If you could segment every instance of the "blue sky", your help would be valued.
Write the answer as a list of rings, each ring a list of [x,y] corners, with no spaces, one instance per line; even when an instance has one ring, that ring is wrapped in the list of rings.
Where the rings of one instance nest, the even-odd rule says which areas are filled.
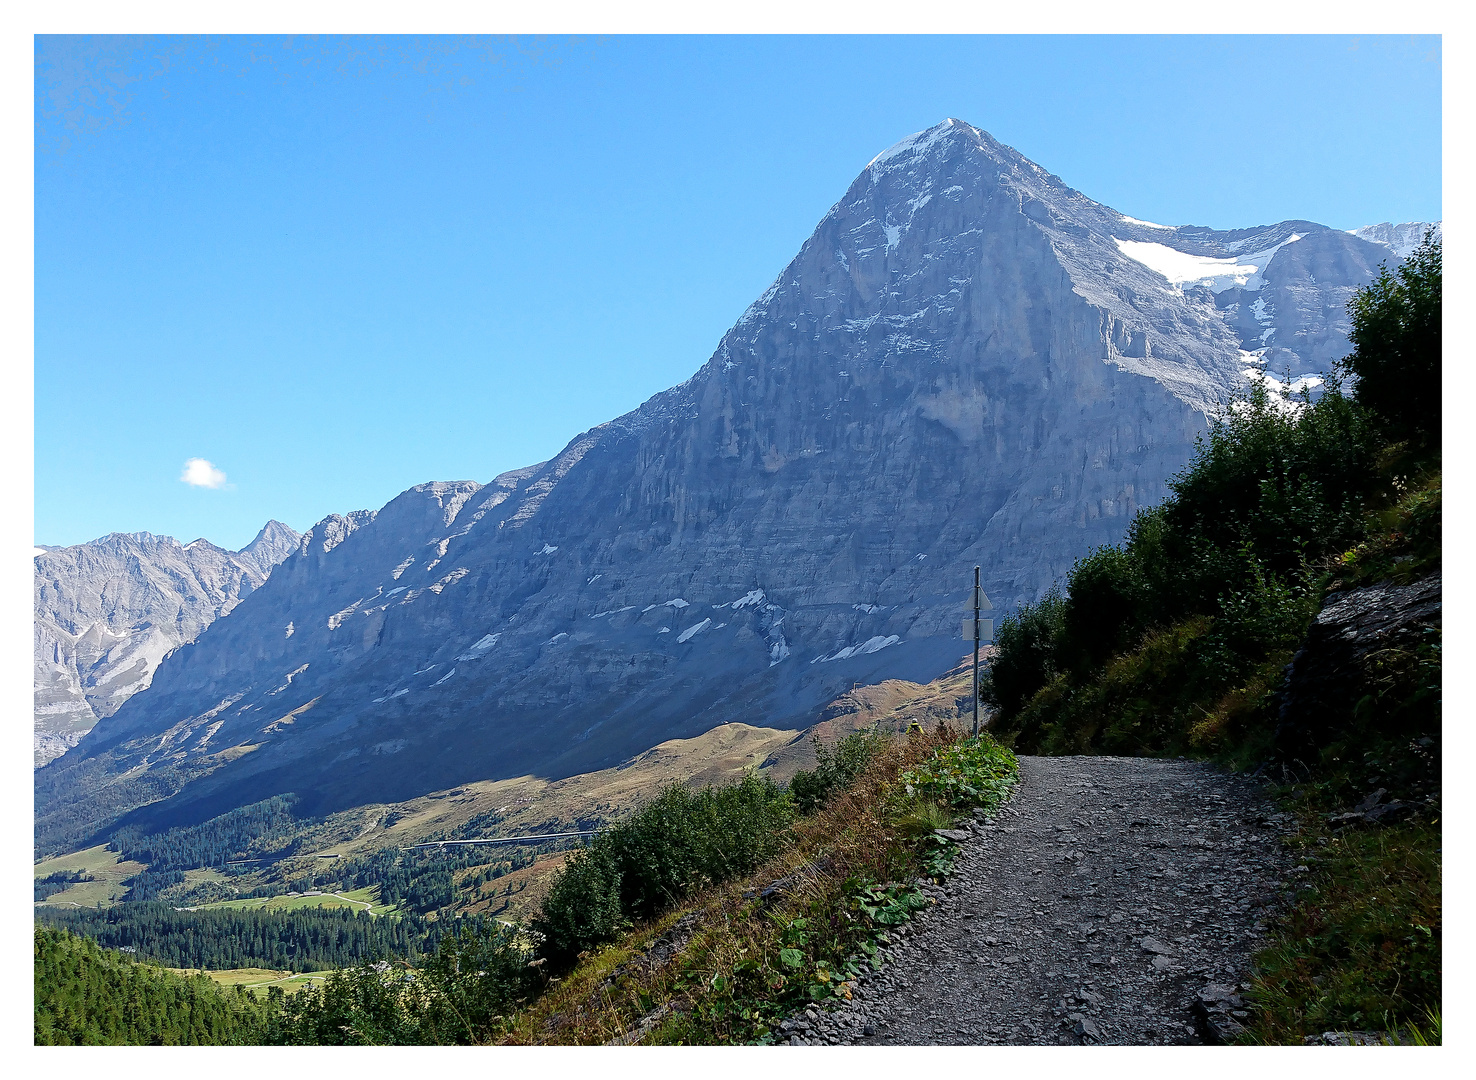
[[[695,372],[739,313],[769,284],[870,158],[901,137],[953,115],[984,128],[1096,200],[1148,221],[1234,227],[1305,217],[1337,227],[1441,217],[1441,42],[1431,38],[738,37],[585,39],[580,41],[37,39],[35,188],[35,542],[73,544],[113,531],[144,530],[240,547],[272,516],[303,530],[327,513],[378,507],[414,482],[490,477],[553,455],[571,438]]]

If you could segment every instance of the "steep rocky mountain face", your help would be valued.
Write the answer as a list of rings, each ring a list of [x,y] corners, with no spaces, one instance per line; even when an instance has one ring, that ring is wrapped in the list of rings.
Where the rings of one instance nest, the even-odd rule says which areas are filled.
[[[1427,230],[1433,229],[1436,238],[1441,239],[1443,235],[1442,223],[1410,222],[1396,224],[1385,222],[1353,230],[1353,235],[1385,247],[1393,257],[1387,261],[1392,265],[1397,261],[1408,257],[1423,240]]]
[[[298,546],[300,535],[280,522],[270,520],[249,546],[232,553],[200,539],[183,546],[176,539],[144,533],[114,534],[78,546],[37,548],[34,560],[34,759],[37,767],[63,754],[102,718],[112,715],[128,699],[149,685],[159,664],[173,649],[192,640],[266,581],[273,568]]]
[[[65,757],[37,773],[38,841],[77,840],[127,810],[144,826],[199,819],[280,792],[298,792],[305,814],[527,773],[556,777],[607,766],[669,738],[693,736],[727,721],[801,728],[843,690],[891,677],[924,683],[955,665],[964,649],[958,631],[975,563],[998,610],[1036,598],[1092,546],[1118,541],[1134,512],[1161,499],[1214,408],[1256,376],[1308,381],[1346,348],[1344,302],[1389,253],[1383,245],[1303,220],[1229,232],[1137,222],[1093,201],[979,130],[953,119],[896,144],[869,164],[770,288],[739,319],[693,378],[574,440],[554,459],[492,480],[419,485],[377,511],[326,518],[238,611],[168,658],[147,694],[134,698]]]

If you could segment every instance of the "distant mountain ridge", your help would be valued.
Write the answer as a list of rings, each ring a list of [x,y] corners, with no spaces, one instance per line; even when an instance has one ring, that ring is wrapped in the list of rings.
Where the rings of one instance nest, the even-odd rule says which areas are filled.
[[[34,758],[37,767],[64,753],[101,719],[114,713],[128,698],[148,686],[159,663],[172,650],[190,641],[265,582],[274,567],[299,545],[301,535],[274,519],[243,549],[231,553],[201,538],[183,546],[175,538],[144,533],[113,533],[82,545],[36,548],[34,627]]]
[[[608,766],[670,738],[690,738],[727,721],[800,729],[850,686],[893,678],[925,683],[957,663],[959,622],[976,562],[1000,613],[1039,595],[1091,547],[1119,540],[1136,510],[1160,502],[1213,410],[1254,377],[1311,385],[1347,349],[1345,303],[1390,255],[1387,245],[1301,219],[1231,231],[1141,223],[1093,201],[979,129],[952,119],[893,145],[869,163],[768,290],[743,314],[692,378],[573,440],[553,459],[491,480],[419,484],[376,511],[325,517],[259,591],[160,667],[153,684],[37,777],[38,843],[63,843],[126,813],[145,827],[196,820],[281,792],[298,792],[305,814],[412,796],[469,781],[533,774],[555,778]]]
[[[1443,222],[1408,222],[1396,224],[1386,222],[1351,230],[1353,235],[1388,248],[1398,262],[1406,259],[1422,241],[1427,230],[1433,230],[1436,239],[1443,239]]]

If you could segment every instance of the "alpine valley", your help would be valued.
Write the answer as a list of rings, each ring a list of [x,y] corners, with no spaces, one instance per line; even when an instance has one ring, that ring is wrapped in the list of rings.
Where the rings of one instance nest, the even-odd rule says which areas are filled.
[[[146,832],[202,821],[282,793],[295,795],[294,813],[312,816],[524,775],[556,779],[613,767],[669,739],[691,739],[727,723],[802,731],[854,684],[932,680],[959,663],[959,627],[976,563],[998,612],[1037,598],[1093,547],[1119,541],[1136,510],[1160,502],[1212,413],[1254,378],[1312,392],[1348,346],[1345,307],[1354,290],[1419,241],[1420,222],[1345,232],[1300,219],[1228,231],[1140,222],[1093,201],[979,129],[949,119],[878,154],[691,379],[571,441],[556,458],[491,479],[420,484],[376,510],[328,516],[295,542],[278,568],[232,569],[243,557],[222,552],[209,597],[148,618],[150,637],[120,647],[103,613],[37,613],[38,650],[46,634],[46,707],[100,718],[73,748],[36,771],[37,855],[94,845],[123,823]],[[38,587],[82,564],[70,548],[37,557]],[[112,537],[98,544],[123,548],[155,542]]]

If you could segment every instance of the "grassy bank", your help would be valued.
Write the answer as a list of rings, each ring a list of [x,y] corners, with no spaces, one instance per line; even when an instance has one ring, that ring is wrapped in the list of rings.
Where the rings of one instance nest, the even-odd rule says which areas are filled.
[[[589,956],[531,1007],[515,1016],[502,1040],[513,1043],[576,1043],[721,1044],[769,1041],[777,1020],[810,1002],[849,998],[854,980],[889,933],[927,903],[916,887],[918,878],[944,875],[957,848],[934,832],[973,807],[994,808],[1007,796],[1017,776],[1013,756],[986,738],[965,741],[946,729],[887,739],[853,783],[835,792],[813,815],[796,820],[783,851],[743,878],[708,890],[613,945]]]
[[[1417,821],[1373,829],[1331,830],[1319,810],[1303,805],[1302,826],[1292,844],[1306,869],[1305,885],[1294,907],[1273,931],[1272,944],[1258,956],[1252,995],[1254,1019],[1245,1041],[1276,1044],[1299,1043],[1308,1035],[1349,1030],[1381,1033],[1391,1041],[1410,1041],[1411,1028],[1430,1041],[1438,1041],[1442,982],[1441,835],[1438,822]]]

